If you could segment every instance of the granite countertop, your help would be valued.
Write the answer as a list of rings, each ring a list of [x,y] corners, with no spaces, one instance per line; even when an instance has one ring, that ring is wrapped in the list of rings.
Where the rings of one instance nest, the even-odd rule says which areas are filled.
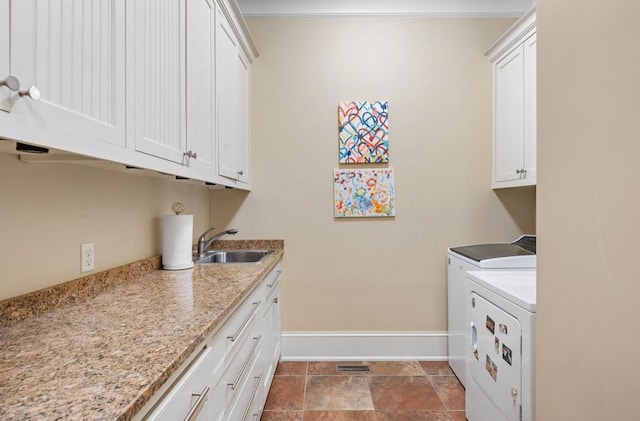
[[[174,271],[152,270],[142,271],[126,281],[115,281],[95,294],[76,299],[77,292],[69,294],[73,299],[19,320],[7,322],[0,329],[0,419],[80,419],[125,420],[136,414],[162,385],[197,348],[209,334],[217,330],[225,319],[254,288],[284,254],[281,246],[259,264],[196,265],[193,269]],[[4,302],[0,310],[16,312],[16,305]],[[86,281],[80,283],[82,288],[92,287]],[[249,244],[257,248],[265,245],[258,242]],[[35,303],[34,299],[28,297],[23,302]],[[39,297],[56,295],[49,291]]]

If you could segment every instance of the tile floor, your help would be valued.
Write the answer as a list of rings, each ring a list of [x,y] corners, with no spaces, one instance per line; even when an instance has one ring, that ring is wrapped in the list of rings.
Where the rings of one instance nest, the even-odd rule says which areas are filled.
[[[426,362],[409,361],[405,362],[281,362],[277,368],[261,419],[263,421],[385,421],[464,421],[464,390],[446,362]],[[368,365],[371,372],[352,371],[338,372],[337,365],[357,366]]]

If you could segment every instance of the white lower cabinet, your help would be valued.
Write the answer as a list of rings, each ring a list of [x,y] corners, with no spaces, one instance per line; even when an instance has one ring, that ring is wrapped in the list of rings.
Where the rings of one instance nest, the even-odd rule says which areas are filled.
[[[161,388],[152,399],[134,419],[141,420],[256,421],[260,419],[266,399],[280,356],[280,315],[279,302],[282,267],[280,261],[234,312],[218,331],[207,339],[203,345],[183,366],[180,373],[173,376],[166,385]]]
[[[268,391],[275,372],[276,367],[280,357],[281,349],[280,300],[280,280],[282,271],[279,264],[263,282],[266,298],[262,316],[262,320],[264,336],[264,340],[262,360],[264,374],[263,381],[264,390]]]
[[[263,350],[258,347],[251,350],[253,350],[243,362],[241,366],[242,370],[238,372],[233,371],[230,375],[236,375],[233,384],[229,378],[224,377],[214,390],[214,405],[215,413],[212,419],[217,421],[236,420],[250,420],[259,419],[261,411],[261,402],[263,398],[262,387],[262,379],[264,375],[260,361],[260,357]],[[224,406],[217,405],[218,401],[223,397],[227,398]]]
[[[232,419],[227,415],[236,407],[240,395],[245,394],[244,385],[251,375],[262,346],[262,334],[260,326],[257,322],[259,310],[263,302],[255,300],[256,296],[259,291],[255,291],[250,300],[250,308],[248,314],[244,314],[239,317],[235,315],[229,326],[225,327],[216,338],[215,342],[226,343],[225,351],[221,357],[222,363],[214,373],[214,386],[212,396],[213,420],[225,420]],[[258,308],[254,305],[259,302]]]
[[[200,351],[201,355],[196,358],[195,362],[172,388],[166,396],[147,419],[162,421],[161,420],[171,421],[176,420],[207,420],[211,411],[210,398],[210,374],[213,368],[213,355],[210,348],[205,347]]]

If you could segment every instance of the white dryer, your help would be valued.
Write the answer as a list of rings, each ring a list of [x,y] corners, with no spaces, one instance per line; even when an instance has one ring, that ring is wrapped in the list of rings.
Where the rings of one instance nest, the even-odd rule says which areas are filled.
[[[466,417],[468,421],[534,421],[534,361],[536,312],[536,271],[470,271],[467,277],[466,314],[470,340],[466,347],[467,381],[465,394],[466,406]]]
[[[458,378],[462,385],[466,387],[465,370],[465,354],[468,335],[468,331],[465,317],[466,305],[466,298],[465,293],[467,272],[473,270],[530,270],[536,268],[536,235],[524,235],[511,243],[482,244],[454,247],[448,248],[448,347],[449,365]]]

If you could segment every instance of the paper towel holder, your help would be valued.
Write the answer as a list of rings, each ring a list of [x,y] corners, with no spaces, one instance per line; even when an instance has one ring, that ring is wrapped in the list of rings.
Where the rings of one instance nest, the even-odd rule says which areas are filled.
[[[180,215],[183,211],[184,213],[185,208],[184,204],[181,202],[175,202],[171,205],[171,209],[176,215]]]
[[[171,207],[176,215],[167,215],[163,217],[162,222],[163,226],[162,243],[162,261],[163,269],[172,270],[188,269],[194,266],[192,253],[193,237],[193,215],[179,215],[185,209],[182,203],[176,202]]]

